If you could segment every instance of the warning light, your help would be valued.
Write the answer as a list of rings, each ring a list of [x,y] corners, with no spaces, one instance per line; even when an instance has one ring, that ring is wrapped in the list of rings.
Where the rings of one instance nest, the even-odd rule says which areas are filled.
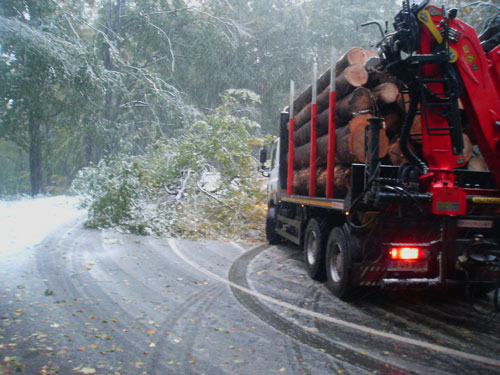
[[[421,258],[422,256],[422,252],[419,248],[415,247],[393,247],[390,251],[390,255],[393,260],[416,260]]]

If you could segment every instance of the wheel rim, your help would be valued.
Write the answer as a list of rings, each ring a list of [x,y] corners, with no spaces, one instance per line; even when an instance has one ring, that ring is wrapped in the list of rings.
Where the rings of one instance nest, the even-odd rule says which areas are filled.
[[[330,258],[329,266],[329,270],[331,278],[334,282],[338,282],[342,279],[344,258],[343,254],[338,244],[335,244],[332,250],[332,254]]]
[[[312,265],[316,262],[318,255],[318,242],[316,233],[313,231],[309,233],[306,250],[307,254],[307,259],[308,263]]]

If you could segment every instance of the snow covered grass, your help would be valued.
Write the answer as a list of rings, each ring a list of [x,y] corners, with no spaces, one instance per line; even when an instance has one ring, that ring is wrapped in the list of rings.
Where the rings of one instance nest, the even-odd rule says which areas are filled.
[[[35,245],[40,242],[52,231],[64,223],[85,213],[85,211],[78,208],[78,197],[57,196],[56,197],[26,198],[22,198],[18,200],[0,201],[0,256],[15,253],[20,251],[27,247]]]

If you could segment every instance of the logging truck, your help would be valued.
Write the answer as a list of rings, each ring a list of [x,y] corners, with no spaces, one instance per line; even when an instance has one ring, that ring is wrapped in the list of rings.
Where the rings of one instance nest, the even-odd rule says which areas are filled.
[[[269,178],[266,235],[270,245],[287,240],[304,248],[304,263],[311,278],[324,281],[332,293],[346,300],[362,287],[379,287],[390,284],[409,285],[454,285],[482,293],[494,290],[497,297],[500,274],[500,16],[492,17],[479,37],[474,29],[457,18],[457,10],[430,5],[428,0],[415,5],[406,0],[395,18],[392,33],[381,32],[383,37],[375,51],[354,47],[337,60],[333,49],[331,68],[317,78],[314,65],[312,84],[295,97],[292,81],[290,105],[281,112],[279,138],[271,145],[270,166],[265,166],[267,150],[261,149],[259,169]]]

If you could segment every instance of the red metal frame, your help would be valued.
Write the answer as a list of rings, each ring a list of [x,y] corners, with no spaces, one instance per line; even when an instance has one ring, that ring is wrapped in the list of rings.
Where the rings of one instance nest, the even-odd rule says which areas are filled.
[[[326,197],[329,198],[334,198],[334,179],[335,155],[336,139],[335,135],[336,125],[335,121],[336,99],[336,92],[329,92],[329,115],[328,138],[328,145],[327,168],[327,174]]]
[[[487,58],[474,29],[458,19],[453,19],[449,21],[451,28],[458,30],[462,34],[457,42],[450,41],[450,45],[458,54],[456,65],[464,85],[464,90],[461,99],[470,124],[471,135],[477,143],[486,162],[496,182],[500,187],[500,127],[496,124],[500,124],[500,95],[493,81],[498,79],[496,73],[500,72],[500,62],[497,58],[494,65]],[[461,215],[466,213],[466,192],[455,185],[455,176],[452,169],[465,165],[461,155],[453,155],[450,136],[444,135],[431,135],[427,133],[425,123],[422,129],[422,137],[423,155],[429,167],[429,173],[421,177],[421,184],[423,188],[433,194],[433,213],[441,215]],[[426,26],[420,25],[420,54],[431,54],[437,42],[434,37]],[[422,120],[433,128],[448,127],[448,121],[427,108],[422,110]],[[440,7],[428,6],[428,10],[432,9],[432,21],[440,30],[443,17]],[[438,65],[427,65],[422,69],[425,76],[431,78],[436,78],[441,76]],[[444,92],[442,83],[428,83],[428,88],[440,95]]]
[[[289,125],[289,131],[288,154],[288,163],[287,186],[287,193],[292,196],[293,193],[293,181],[294,159],[294,129],[295,125],[294,123],[293,114],[290,114]]]
[[[313,103],[311,106],[311,125],[310,140],[311,144],[310,153],[310,164],[309,187],[309,196],[316,197],[316,185],[317,163],[317,110],[317,104]]]

